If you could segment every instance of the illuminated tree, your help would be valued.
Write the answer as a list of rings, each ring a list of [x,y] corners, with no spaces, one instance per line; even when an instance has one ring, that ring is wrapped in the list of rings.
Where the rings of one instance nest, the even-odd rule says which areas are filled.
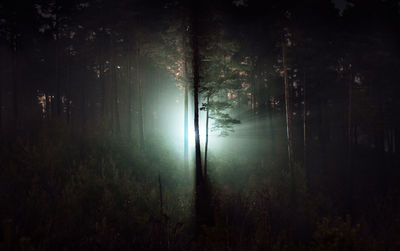
[[[202,75],[203,81],[201,88],[205,101],[200,109],[206,111],[206,125],[205,132],[206,136],[205,140],[204,161],[204,174],[207,178],[207,166],[209,137],[209,119],[213,120],[213,124],[212,131],[219,131],[221,136],[226,136],[233,131],[233,125],[240,123],[239,120],[232,118],[229,111],[237,100],[241,87],[240,68],[236,68],[232,61],[235,53],[238,49],[238,46],[232,42],[216,38],[214,36],[213,43],[208,45],[206,49],[203,51],[203,55],[206,59],[203,63]]]

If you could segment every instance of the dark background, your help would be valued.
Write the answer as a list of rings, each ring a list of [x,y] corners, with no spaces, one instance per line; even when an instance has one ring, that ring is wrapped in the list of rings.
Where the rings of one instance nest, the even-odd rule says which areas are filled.
[[[0,1],[0,250],[399,250],[400,218],[399,210],[400,146],[399,116],[400,66],[400,9],[398,0],[301,0],[184,1],[98,0],[30,0],[28,1]],[[195,159],[195,100],[199,102],[201,166]],[[188,111],[185,118],[185,99]]]

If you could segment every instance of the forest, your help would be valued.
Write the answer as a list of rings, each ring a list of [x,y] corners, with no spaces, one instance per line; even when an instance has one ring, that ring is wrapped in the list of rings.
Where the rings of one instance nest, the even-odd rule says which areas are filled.
[[[0,250],[25,251],[64,250],[232,250],[313,251],[400,250],[400,73],[400,0],[71,0],[1,0],[0,5]]]

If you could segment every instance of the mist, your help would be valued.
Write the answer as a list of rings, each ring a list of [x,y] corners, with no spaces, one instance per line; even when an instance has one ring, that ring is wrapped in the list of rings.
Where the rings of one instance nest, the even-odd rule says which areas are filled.
[[[27,1],[3,1],[0,5],[0,250],[389,250],[399,250],[400,218],[399,91],[400,1],[332,1],[328,0],[280,1],[245,1],[93,0],[31,0]]]

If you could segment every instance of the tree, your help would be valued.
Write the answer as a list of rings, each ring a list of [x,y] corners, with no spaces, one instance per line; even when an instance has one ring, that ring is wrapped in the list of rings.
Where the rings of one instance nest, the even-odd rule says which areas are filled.
[[[201,155],[200,145],[199,126],[199,98],[200,76],[200,66],[199,37],[199,16],[198,4],[194,3],[192,7],[191,24],[191,33],[192,61],[193,87],[194,113],[194,119],[195,141],[195,177],[196,209],[198,216],[197,218],[201,217],[201,199],[203,183],[203,177]]]
[[[203,82],[201,87],[205,102],[200,109],[206,111],[206,117],[205,134],[206,132],[204,155],[204,167],[203,169],[204,177],[207,178],[207,165],[209,142],[209,120],[212,119],[214,123],[211,129],[213,131],[219,131],[221,136],[226,136],[233,131],[233,125],[240,123],[240,121],[233,118],[229,113],[229,109],[232,108],[233,103],[237,101],[238,93],[241,88],[240,75],[240,69],[236,68],[232,62],[233,54],[239,49],[235,43],[218,38],[220,39],[214,39],[215,43],[207,46],[208,50],[204,49],[203,51],[203,55],[207,60],[202,64],[204,65],[202,75]]]

